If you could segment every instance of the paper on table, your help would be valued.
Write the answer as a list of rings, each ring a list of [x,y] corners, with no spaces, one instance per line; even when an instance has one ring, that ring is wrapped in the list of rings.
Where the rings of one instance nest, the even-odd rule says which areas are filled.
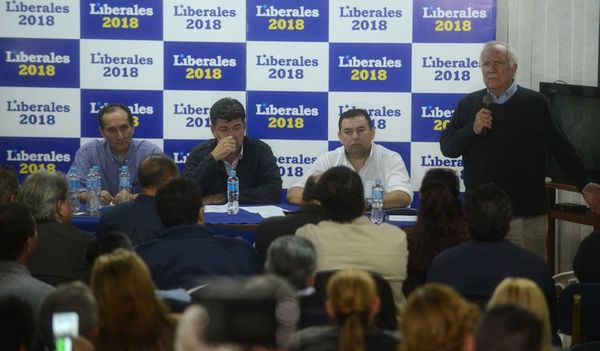
[[[205,212],[210,213],[226,213],[227,211],[227,204],[222,204],[224,205],[208,205],[204,206],[204,208]]]
[[[415,215],[390,215],[389,218],[390,221],[405,222],[416,222],[417,218],[417,216]]]
[[[259,206],[241,207],[245,210],[252,213],[256,213],[260,215],[262,216],[260,217],[267,218],[277,216],[283,216],[284,214],[283,209],[277,206],[269,205],[265,206]]]

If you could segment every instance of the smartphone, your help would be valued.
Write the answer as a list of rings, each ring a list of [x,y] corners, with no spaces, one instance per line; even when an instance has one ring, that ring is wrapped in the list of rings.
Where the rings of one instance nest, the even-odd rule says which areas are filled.
[[[52,325],[55,342],[55,351],[73,351],[73,345],[72,338],[78,335],[79,318],[77,312],[61,312],[53,314]]]

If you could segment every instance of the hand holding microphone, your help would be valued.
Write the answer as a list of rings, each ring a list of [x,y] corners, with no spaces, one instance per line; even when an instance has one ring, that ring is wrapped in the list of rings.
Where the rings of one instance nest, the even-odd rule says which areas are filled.
[[[486,93],[483,97],[483,108],[479,110],[476,116],[473,128],[476,134],[487,135],[488,130],[492,128],[492,123],[493,119],[492,114],[490,108],[492,104],[493,99],[490,93]]]

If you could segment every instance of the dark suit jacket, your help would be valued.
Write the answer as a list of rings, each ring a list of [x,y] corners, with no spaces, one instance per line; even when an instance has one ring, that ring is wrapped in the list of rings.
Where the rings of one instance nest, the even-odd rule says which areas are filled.
[[[243,143],[243,155],[236,167],[240,190],[239,202],[243,204],[280,203],[281,199],[282,182],[274,156],[269,145],[259,140],[245,137]],[[227,175],[223,160],[217,161],[210,154],[217,144],[216,139],[211,139],[191,149],[182,176],[198,183],[203,190],[203,196],[211,195],[226,192]]]
[[[39,222],[37,226],[38,236],[38,240],[35,248],[26,265],[33,277],[54,286],[75,280],[79,280],[87,283],[89,275],[89,271],[85,256],[85,251],[93,236],[70,224],[60,223],[56,221]]]
[[[97,234],[101,235],[106,232],[111,231],[122,231],[129,237],[134,247],[145,242],[158,238],[160,232],[164,230],[164,226],[162,224],[157,211],[154,197],[142,194],[139,194],[134,201],[125,203],[119,204],[103,213],[100,219],[97,229]]]
[[[284,235],[294,235],[297,229],[309,223],[316,224],[323,220],[327,219],[323,209],[320,205],[310,205],[302,205],[297,211],[289,213],[285,216],[281,216],[268,218],[262,221],[257,227],[255,239],[255,247],[264,263],[268,248],[272,241]]]
[[[214,233],[204,226],[195,224],[191,225],[182,225],[169,228],[162,232],[160,238],[143,244],[136,248],[137,252],[147,264],[157,287],[162,290],[180,288],[189,289],[196,286],[201,282],[203,277],[216,275],[243,276],[258,274],[262,271],[256,252],[248,243],[243,240],[221,236]]]

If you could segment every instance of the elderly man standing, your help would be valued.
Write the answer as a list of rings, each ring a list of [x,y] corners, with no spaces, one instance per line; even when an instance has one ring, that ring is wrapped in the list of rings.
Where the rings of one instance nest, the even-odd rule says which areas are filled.
[[[68,198],[68,185],[65,175],[61,173],[51,173],[44,171],[40,171],[29,176],[25,181],[18,196],[17,201],[27,206],[38,223],[37,228],[38,233],[37,248],[30,256],[27,265],[34,277],[54,286],[76,280],[87,282],[89,273],[85,257],[85,251],[92,238],[90,234],[79,229],[69,224],[72,217],[71,205]]]
[[[317,195],[329,219],[316,224],[308,224],[296,230],[296,235],[311,240],[315,246],[318,254],[317,271],[339,269],[348,266],[380,274],[390,285],[398,308],[403,300],[402,285],[406,277],[406,269],[408,256],[406,234],[398,227],[385,223],[378,225],[374,224],[364,216],[365,202],[362,181],[358,174],[346,166],[338,166],[328,169],[321,177],[318,184]]]
[[[514,78],[517,71],[517,56],[515,50],[506,43],[495,41],[486,44],[481,52],[480,63],[486,88],[467,95],[459,102],[452,119],[440,138],[441,152],[448,157],[462,157],[464,164],[464,182],[467,193],[483,184],[494,183],[506,191],[511,199],[514,217],[511,223],[511,229],[506,238],[516,244],[545,257],[545,248],[547,229],[545,188],[544,190],[546,156],[549,151],[572,178],[594,212],[600,213],[600,185],[590,182],[585,175],[583,163],[570,143],[552,119],[548,101],[538,92],[518,86]]]
[[[381,180],[385,191],[383,204],[385,208],[409,206],[412,200],[412,192],[409,175],[403,160],[399,154],[373,142],[375,135],[375,130],[371,124],[371,117],[365,109],[351,109],[341,114],[338,123],[338,137],[342,146],[319,157],[312,166],[310,171],[289,189],[287,195],[288,202],[295,204],[302,204],[302,196],[308,177],[313,174],[325,171],[335,166],[346,166],[357,172],[362,180],[363,186],[369,197],[371,188],[377,180]]]
[[[104,106],[98,113],[99,131],[103,138],[90,141],[84,145],[77,151],[73,165],[76,166],[81,184],[86,185],[86,176],[92,166],[98,165],[101,178],[101,200],[105,204],[130,200],[131,196],[121,194],[117,195],[119,191],[119,173],[122,166],[127,166],[132,180],[137,183],[138,175],[138,168],[141,162],[150,155],[163,152],[158,146],[148,141],[132,139],[135,129],[132,113],[128,106],[115,103]],[[133,194],[139,192],[139,186],[134,185],[132,189]],[[85,194],[81,194],[81,198],[87,198]]]

